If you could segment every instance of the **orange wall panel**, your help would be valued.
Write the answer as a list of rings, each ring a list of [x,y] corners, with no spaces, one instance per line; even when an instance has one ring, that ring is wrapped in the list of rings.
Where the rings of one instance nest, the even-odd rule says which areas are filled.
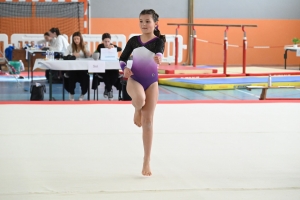
[[[256,28],[245,28],[247,34],[248,46],[270,46],[270,49],[261,49],[247,48],[247,65],[283,65],[284,61],[283,59],[284,49],[284,45],[292,45],[292,38],[297,36],[300,37],[300,20],[219,20],[196,19],[194,23],[230,24],[255,24],[259,26]],[[197,61],[206,64],[222,64],[223,60],[223,51],[221,46],[198,42],[197,45]],[[224,32],[225,28],[213,27],[197,27],[197,37],[206,40],[214,42],[223,43]],[[243,33],[241,28],[229,28],[228,35],[227,35],[229,44],[238,45],[242,47],[243,41]],[[242,65],[242,48],[236,48],[230,47],[228,51],[228,65]],[[289,53],[288,58],[288,64],[293,65],[298,65],[300,61],[299,57],[297,58],[295,53]]]
[[[246,28],[248,43],[249,46],[268,46],[275,47],[279,46],[279,48],[259,49],[248,48],[247,53],[247,65],[283,65],[284,62],[283,57],[284,52],[283,45],[292,45],[292,37],[300,37],[300,20],[256,20],[204,19],[195,19],[193,23],[212,24],[255,24],[259,26],[256,28]],[[132,33],[140,33],[139,26],[139,22],[138,18],[128,18],[124,19],[118,18],[91,18],[91,34],[100,34],[107,32],[114,34],[123,34],[127,37]],[[197,42],[197,64],[214,65],[222,65],[223,61],[223,46],[207,43]],[[197,34],[197,38],[223,44],[224,31],[225,27],[196,27]],[[175,34],[175,30],[176,26],[167,26],[167,23],[187,23],[187,19],[160,19],[159,26],[162,34]],[[242,65],[242,48],[236,48],[230,47],[228,51],[228,65]],[[228,43],[242,46],[243,34],[241,28],[229,28],[228,35]],[[294,52],[288,52],[288,65],[299,65],[300,59]],[[178,33],[184,37],[184,45],[188,43],[187,35],[188,31],[187,27],[181,26]],[[184,53],[183,62],[185,62],[187,58],[187,53],[185,49]]]

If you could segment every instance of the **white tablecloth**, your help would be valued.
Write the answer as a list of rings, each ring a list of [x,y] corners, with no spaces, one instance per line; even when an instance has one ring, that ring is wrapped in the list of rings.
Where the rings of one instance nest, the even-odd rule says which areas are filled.
[[[46,69],[57,70],[67,70],[65,71],[72,70],[88,70],[89,65],[89,61],[95,61],[91,58],[92,59],[87,58],[89,59],[68,60],[49,60],[47,61],[43,59],[36,59],[33,69],[33,71],[36,69],[43,69],[48,70]],[[121,69],[120,66],[119,62],[118,60],[114,61],[102,61],[98,60],[98,62],[105,62],[105,69],[109,70],[112,69]],[[130,61],[128,61],[128,66],[130,63]]]

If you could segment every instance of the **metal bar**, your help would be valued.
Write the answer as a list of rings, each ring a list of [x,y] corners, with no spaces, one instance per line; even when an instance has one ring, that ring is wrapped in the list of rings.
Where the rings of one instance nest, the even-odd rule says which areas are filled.
[[[192,65],[193,63],[193,58],[194,54],[193,53],[193,33],[192,31],[189,37],[189,52],[190,56],[189,65]]]
[[[242,28],[243,33],[244,31],[243,44],[243,74],[246,74],[246,58],[247,44],[247,39],[246,32],[244,28],[244,25]]]
[[[193,61],[193,37],[189,37],[188,40],[188,47],[187,58],[185,63],[189,63],[187,64],[192,65]],[[189,0],[189,16],[187,24],[188,23],[193,24],[194,22],[194,0]],[[193,35],[193,28],[194,27],[190,26],[186,28],[188,28],[188,34],[189,36]]]
[[[284,55],[284,69],[286,69],[287,59],[287,55],[288,49],[286,49]]]
[[[197,40],[196,32],[195,28],[193,26],[193,66],[196,67],[196,45],[197,41],[196,38]]]
[[[228,43],[227,32],[229,27],[226,27],[226,28],[224,32],[224,54],[223,69],[223,74],[225,74],[226,76],[227,72],[227,55]]]
[[[180,28],[179,24],[178,27],[176,29],[175,44],[175,65],[178,65],[178,49],[179,51],[178,46],[178,29]]]
[[[167,23],[167,25],[183,26],[208,26],[223,27],[258,27],[257,25],[253,25],[241,24],[200,24],[184,23]]]
[[[31,83],[33,83],[33,66],[31,69],[31,58],[30,61],[30,66],[28,66],[31,71]],[[35,55],[35,54],[34,52],[32,55],[32,59]]]

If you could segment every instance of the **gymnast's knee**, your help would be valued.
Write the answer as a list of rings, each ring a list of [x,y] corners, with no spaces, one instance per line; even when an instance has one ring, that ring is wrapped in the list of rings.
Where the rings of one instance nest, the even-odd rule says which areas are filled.
[[[132,98],[132,103],[135,108],[140,109],[145,105],[145,98],[142,97],[142,96],[138,96],[134,98]]]

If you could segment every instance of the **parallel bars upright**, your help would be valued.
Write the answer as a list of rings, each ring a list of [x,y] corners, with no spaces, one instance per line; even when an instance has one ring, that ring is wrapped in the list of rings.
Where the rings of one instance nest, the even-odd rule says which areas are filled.
[[[257,27],[257,25],[246,25],[226,24],[202,24],[182,23],[178,24],[174,23],[169,23],[166,25],[173,25],[177,26],[176,30],[175,45],[175,65],[178,65],[178,29],[182,26],[192,26],[193,28],[193,66],[196,67],[196,46],[197,38],[196,33],[195,26],[205,26],[222,27],[226,27],[225,31],[224,32],[224,47],[223,45],[224,52],[223,69],[223,73],[226,74],[227,70],[227,59],[228,41],[227,34],[229,27],[241,27],[244,34],[243,41],[243,74],[247,73],[246,72],[246,60],[247,40],[245,28],[246,27]]]

